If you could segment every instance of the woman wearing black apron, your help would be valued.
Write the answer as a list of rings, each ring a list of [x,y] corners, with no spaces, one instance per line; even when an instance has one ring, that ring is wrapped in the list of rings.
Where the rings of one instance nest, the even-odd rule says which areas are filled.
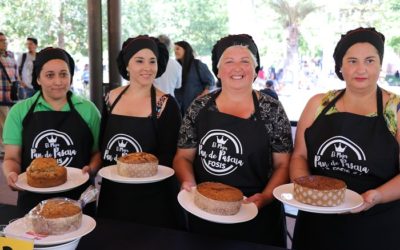
[[[181,127],[177,153],[173,164],[184,189],[190,191],[191,187],[206,181],[220,182],[237,187],[247,196],[246,202],[254,202],[258,208],[258,214],[253,220],[236,224],[221,224],[207,221],[192,215],[188,216],[189,231],[220,237],[248,241],[284,247],[286,243],[283,206],[273,198],[272,191],[275,187],[288,181],[288,170],[290,154],[292,143],[290,131],[290,124],[280,103],[268,96],[252,90],[252,83],[256,75],[259,63],[259,59],[257,47],[251,37],[247,35],[232,35],[221,39],[214,47],[212,59],[214,72],[221,81],[222,86],[221,90],[195,100],[188,110]]]
[[[117,158],[131,152],[148,152],[157,156],[160,165],[172,167],[172,160],[176,150],[177,137],[181,119],[178,106],[174,99],[154,88],[153,83],[155,77],[160,75],[164,72],[168,58],[168,52],[165,46],[154,38],[146,36],[139,36],[135,38],[130,38],[125,42],[118,58],[121,76],[130,81],[129,85],[118,88],[109,93],[107,103],[108,108],[104,116],[104,129],[102,133],[102,152],[103,166],[115,165]],[[178,204],[176,198],[178,187],[175,176],[159,182],[144,184],[125,184],[113,182],[104,178],[102,179],[97,216],[102,217],[125,220],[151,225],[175,228],[179,227],[178,211]],[[119,140],[112,140],[117,136]]]
[[[38,157],[55,157],[60,165],[78,168],[82,168],[84,172],[94,174],[100,165],[100,152],[96,149],[95,136],[97,137],[100,125],[100,115],[94,104],[78,97],[69,91],[74,69],[74,62],[68,53],[61,49],[55,48],[46,48],[39,53],[34,64],[34,71],[33,78],[41,88],[33,97],[15,105],[7,118],[7,132],[5,136],[8,150],[3,164],[8,183],[12,189],[18,189],[15,185],[18,173],[25,172],[32,160]],[[66,197],[77,200],[82,192],[92,183],[89,179],[86,183],[69,191],[49,194],[40,194],[27,191],[19,191],[17,204],[19,208],[26,212],[43,200],[55,197]],[[94,202],[90,207],[86,207],[84,212],[94,214],[95,209]],[[20,140],[21,144],[15,143]],[[82,115],[85,114],[85,120]]]
[[[295,148],[291,163],[291,179],[310,174],[329,176],[345,181],[348,188],[361,194],[364,200],[364,205],[346,214],[325,215],[300,211],[296,221],[293,244],[293,249],[398,249],[398,241],[400,217],[400,193],[399,154],[398,107],[400,97],[381,89],[377,84],[383,56],[384,36],[372,28],[361,28],[347,32],[337,44],[334,55],[336,66],[336,72],[339,78],[346,81],[346,89],[318,95],[310,100],[298,123]]]

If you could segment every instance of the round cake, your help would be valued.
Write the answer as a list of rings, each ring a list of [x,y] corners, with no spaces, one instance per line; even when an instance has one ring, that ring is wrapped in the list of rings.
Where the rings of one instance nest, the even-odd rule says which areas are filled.
[[[82,211],[80,205],[75,201],[65,198],[56,198],[43,201],[30,211],[27,217],[31,223],[32,229],[35,233],[50,235],[57,235],[62,234],[76,230],[81,226],[82,218]]]
[[[136,152],[134,153],[130,153],[117,159],[117,171],[119,175],[126,177],[138,178],[147,177],[153,176],[157,174],[158,166],[158,158],[152,154],[143,152]]]
[[[214,182],[205,182],[198,184],[194,194],[194,204],[201,209],[209,213],[219,215],[234,215],[238,213],[240,209],[243,198],[243,194],[240,190],[236,188],[222,183]]]
[[[344,181],[334,178],[322,176],[315,175],[306,176],[297,178],[293,181],[294,185],[294,198],[298,201],[303,203],[317,206],[330,207],[337,206],[343,203],[345,198],[346,185]]]
[[[57,186],[62,184],[67,181],[67,171],[65,167],[58,165],[56,159],[52,158],[36,158],[30,164],[26,171],[27,180],[27,184],[30,186],[40,188],[45,188]]]

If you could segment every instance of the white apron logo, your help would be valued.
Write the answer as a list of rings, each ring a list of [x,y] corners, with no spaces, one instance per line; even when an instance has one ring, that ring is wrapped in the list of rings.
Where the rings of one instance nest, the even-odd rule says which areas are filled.
[[[43,131],[36,136],[33,141],[31,149],[31,160],[40,157],[49,157],[56,158],[59,164],[63,166],[69,166],[74,157],[77,153],[73,142],[69,135],[63,132],[56,130],[51,129]]]
[[[314,157],[314,167],[323,169],[328,170],[339,171],[357,175],[367,174],[370,171],[368,167],[362,165],[366,163],[366,157],[363,151],[359,146],[349,139],[345,137],[341,136],[334,136],[323,143],[318,150],[317,154]],[[352,162],[348,162],[351,156]]]
[[[118,157],[123,156],[131,152],[142,152],[142,149],[140,145],[137,140],[130,136],[125,134],[115,134],[109,141],[106,146],[106,148],[104,154],[103,159],[109,161],[116,161]]]
[[[233,134],[227,131],[223,130],[211,130],[200,140],[198,153],[200,157],[203,166],[207,172],[214,175],[221,176],[229,174],[236,170],[239,166],[243,166],[244,164],[242,159],[243,151],[241,143],[237,137]]]

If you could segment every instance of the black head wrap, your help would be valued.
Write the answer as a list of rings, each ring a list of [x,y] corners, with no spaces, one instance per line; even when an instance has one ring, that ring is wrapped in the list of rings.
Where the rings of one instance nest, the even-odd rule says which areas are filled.
[[[382,63],[384,52],[384,48],[385,36],[381,33],[375,30],[375,28],[363,28],[361,27],[356,29],[348,31],[347,33],[341,36],[341,38],[337,44],[334,52],[333,57],[335,61],[335,71],[340,80],[344,80],[341,72],[340,72],[342,65],[342,61],[345,54],[349,48],[353,45],[357,43],[367,42],[373,45],[377,49],[380,59],[381,63]]]
[[[121,75],[124,79],[129,80],[127,69],[128,64],[131,57],[139,51],[146,48],[151,50],[155,55],[157,59],[158,68],[156,78],[160,76],[165,72],[169,57],[169,52],[165,45],[156,38],[145,35],[141,35],[133,38],[129,38],[123,43],[122,48],[117,58],[117,62],[119,71]]]
[[[260,68],[260,59],[258,49],[254,41],[250,35],[246,34],[240,34],[238,35],[229,35],[220,39],[221,40],[217,41],[212,50],[212,69],[216,77],[217,76],[218,78],[218,70],[217,65],[224,51],[229,47],[236,45],[243,45],[248,47],[248,48],[255,57],[258,65],[255,69],[255,70],[257,74]]]
[[[72,84],[75,66],[75,63],[72,57],[64,50],[60,48],[47,47],[47,48],[42,49],[38,54],[37,52],[36,58],[33,64],[32,79],[32,86],[36,89],[40,89],[40,85],[37,83],[37,79],[39,76],[41,71],[44,64],[51,60],[56,59],[60,59],[66,62],[69,68],[70,73],[71,77],[71,84]]]

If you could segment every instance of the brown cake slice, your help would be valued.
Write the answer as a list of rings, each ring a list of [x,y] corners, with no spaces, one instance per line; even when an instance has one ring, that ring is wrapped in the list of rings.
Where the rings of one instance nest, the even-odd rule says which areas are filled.
[[[298,201],[303,203],[317,206],[330,207],[337,206],[343,203],[345,198],[346,185],[344,181],[334,178],[323,176],[311,175],[297,178],[293,181],[294,185],[294,198]]]
[[[144,152],[137,152],[133,153],[130,153],[117,159],[117,171],[119,175],[126,177],[140,178],[141,177],[148,177],[156,175],[158,170],[158,158],[152,154]]]
[[[27,217],[32,225],[32,229],[35,233],[51,235],[57,235],[62,234],[76,230],[81,226],[82,218],[82,211],[80,205],[75,201],[65,198],[56,198],[43,201],[30,211]]]
[[[243,193],[238,189],[232,186],[227,185],[222,183],[214,182],[204,182],[196,186],[197,187],[194,194],[194,202],[196,206],[205,211],[213,214],[220,215],[234,215],[238,213],[240,209],[243,198]]]
[[[67,171],[65,167],[57,164],[57,160],[53,158],[37,158],[32,161],[30,165],[26,171],[27,180],[27,184],[33,187],[42,188],[47,188],[57,186],[64,184],[67,180]]]

